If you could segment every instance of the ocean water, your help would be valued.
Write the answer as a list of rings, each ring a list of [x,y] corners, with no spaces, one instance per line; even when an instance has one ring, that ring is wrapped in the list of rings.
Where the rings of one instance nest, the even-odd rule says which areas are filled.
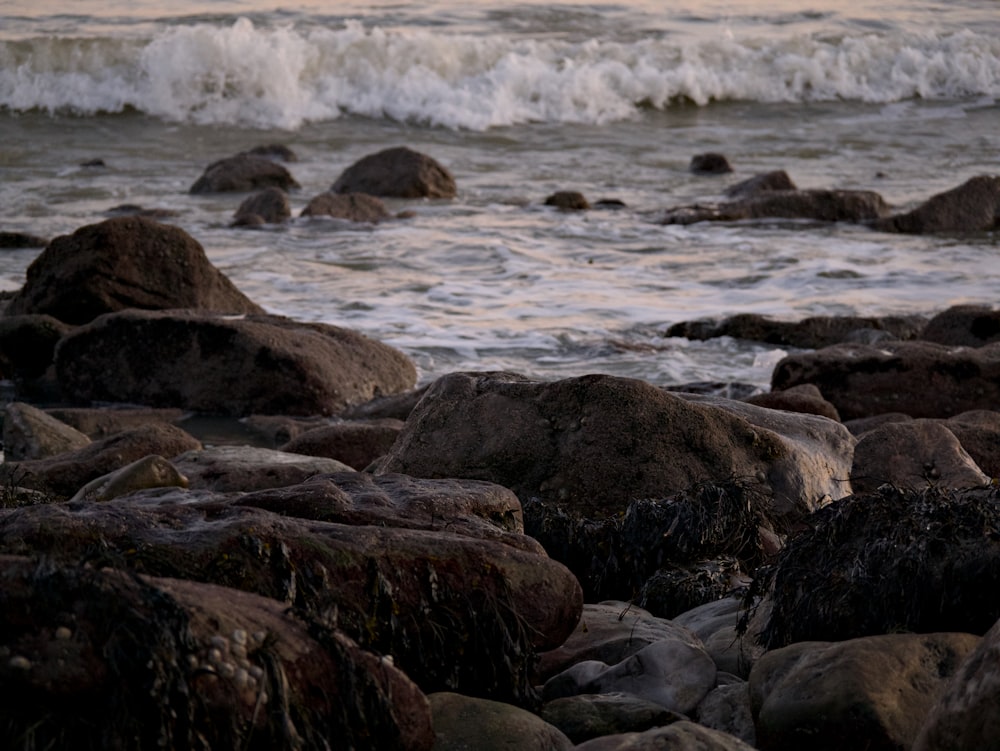
[[[663,336],[675,322],[751,311],[789,320],[820,314],[931,314],[956,303],[995,303],[1000,283],[1000,242],[996,235],[900,237],[853,225],[770,221],[663,226],[656,221],[669,206],[721,200],[725,187],[760,172],[784,168],[801,188],[875,189],[900,211],[978,174],[1000,174],[1000,5],[994,0],[892,0],[877,5],[816,0],[563,3],[559,1],[299,2],[280,7],[264,0],[8,2],[0,4],[0,229],[55,236],[106,218],[109,208],[127,203],[179,212],[172,221],[200,240],[210,258],[250,297],[275,313],[352,328],[404,350],[417,362],[422,383],[453,370],[505,369],[544,379],[605,372],[672,386],[697,381],[741,381],[765,388],[782,349],[728,339],[695,342]],[[257,231],[228,227],[243,195],[192,196],[186,191],[211,161],[273,141],[287,144],[300,158],[287,166],[303,187],[290,196],[295,214],[360,156],[402,144],[434,156],[455,175],[459,193],[453,201],[389,201],[414,217],[371,226],[312,219]],[[543,205],[555,190],[579,190],[591,200],[620,199],[624,209],[565,214]],[[17,289],[38,249],[0,251],[0,291]],[[687,169],[692,156],[709,150],[727,154],[736,172],[722,177],[693,176]]]

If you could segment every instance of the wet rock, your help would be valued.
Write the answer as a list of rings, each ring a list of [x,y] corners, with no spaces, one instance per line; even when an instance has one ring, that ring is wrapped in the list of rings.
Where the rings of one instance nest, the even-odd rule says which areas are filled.
[[[574,743],[578,744],[591,739],[609,735],[643,731],[686,719],[683,715],[673,712],[654,702],[624,693],[606,694],[583,694],[555,699],[544,704],[540,711],[541,718],[559,729]]]
[[[331,188],[332,193],[363,193],[380,197],[413,198],[453,198],[456,194],[455,180],[448,170],[431,157],[404,147],[395,147],[366,156],[345,170],[338,178]]]
[[[667,564],[655,571],[642,585],[637,597],[637,604],[658,617],[672,618],[683,612],[726,596],[743,584],[745,575],[737,559],[730,558],[695,562],[690,564]]]
[[[184,430],[184,425],[180,424],[186,413],[179,409],[153,409],[130,406],[116,406],[112,407],[59,407],[46,410],[48,414],[80,431],[92,439],[106,438],[114,434],[156,423],[168,425],[176,425]],[[189,429],[185,431],[194,435]]]
[[[962,447],[955,435],[943,423],[924,419],[884,424],[865,433],[857,442],[851,474],[851,483],[856,493],[874,490],[884,483],[890,483],[899,488],[917,490],[930,486],[945,488],[968,488],[987,485],[990,480]]]
[[[972,652],[968,654],[928,713],[923,715],[923,724],[912,747],[916,751],[959,751],[967,749],[985,749],[993,747],[1000,736],[1000,715],[996,710],[1000,697],[1000,673],[997,669],[1000,660],[1000,623],[991,628]]]
[[[28,268],[26,283],[8,305],[5,315],[48,314],[68,324],[85,324],[102,314],[131,308],[152,309],[188,308],[232,314],[261,313],[262,309],[247,298],[209,261],[201,245],[182,229],[137,217],[122,217],[82,227],[72,234],[55,238]]]
[[[282,224],[291,217],[291,212],[287,194],[282,189],[275,187],[269,187],[252,195],[243,201],[235,212],[233,221],[234,225],[253,221],[250,217],[259,217],[265,224]]]
[[[265,415],[256,414],[238,419],[239,427],[246,430],[249,435],[242,443],[277,449],[293,440],[300,435],[308,431],[328,426],[338,418],[322,417],[296,417],[284,415]]]
[[[0,249],[37,248],[45,247],[48,243],[48,239],[44,238],[28,233],[12,231],[0,231]]]
[[[172,407],[234,416],[254,414],[329,415],[377,396],[404,391],[413,387],[417,374],[410,360],[397,350],[351,331],[326,324],[302,323],[275,316],[226,317],[186,311],[155,312],[131,310],[105,316],[63,338],[55,356],[58,379],[67,397],[78,401],[126,402],[157,407]]]
[[[780,391],[776,391],[750,396],[745,401],[750,404],[767,408],[807,414],[815,414],[839,422],[839,414],[834,406],[824,398],[818,388],[811,384],[803,384]]]
[[[591,208],[590,204],[582,193],[575,191],[559,191],[547,197],[543,203],[547,206],[552,206],[565,211],[579,211],[586,210]]]
[[[191,488],[223,492],[242,491],[252,491],[298,484],[317,474],[338,472],[351,469],[346,465],[334,460],[254,447],[231,445],[192,450],[176,456],[173,461],[178,471],[186,476]]]
[[[700,725],[734,736],[752,746],[756,746],[756,732],[752,710],[749,690],[746,682],[741,681],[718,686],[707,694],[695,711],[695,717]]]
[[[536,650],[550,649],[563,642],[579,620],[583,596],[573,575],[534,546],[531,551],[498,540],[453,533],[448,528],[458,517],[426,519],[434,531],[392,527],[392,514],[383,509],[379,524],[349,525],[315,520],[314,515],[296,516],[303,508],[291,506],[278,513],[247,505],[245,496],[228,497],[196,491],[143,491],[103,503],[49,504],[0,512],[0,550],[75,562],[86,560],[96,569],[105,566],[214,583],[264,595],[318,623],[333,623],[365,647],[389,657],[426,691],[450,691],[524,704],[535,698],[528,676]]]
[[[885,218],[875,224],[876,228],[883,231],[920,234],[933,233],[967,233],[988,231],[1000,227],[1000,176],[981,175],[970,179],[961,185],[933,196],[921,205],[907,213]]]
[[[724,221],[728,222],[752,219],[774,219],[807,220],[823,222],[841,222],[870,223],[889,214],[889,207],[879,194],[871,191],[814,189],[810,190],[764,191],[743,199],[715,205],[699,205],[669,209],[660,220],[662,224],[679,224],[684,225],[705,221]]]
[[[628,733],[593,739],[577,746],[575,751],[659,751],[663,749],[680,749],[694,751],[753,751],[754,747],[731,735],[688,721],[679,721],[664,727],[656,728],[639,733]]]
[[[898,412],[891,412],[849,420],[843,423],[854,436],[859,437],[865,433],[878,427],[883,424],[905,422],[913,420],[911,416]]]
[[[337,193],[327,192],[314,197],[301,212],[302,217],[331,217],[353,222],[376,223],[392,217],[390,213],[382,200],[374,196],[358,192]]]
[[[625,693],[659,704],[668,710],[689,715],[715,685],[717,668],[702,647],[692,645],[684,640],[664,640],[655,642],[640,649],[620,663],[611,665],[596,660],[580,662],[549,679],[543,686],[542,695],[545,701],[578,694]]]
[[[813,352],[793,354],[780,361],[772,374],[772,390],[781,390],[805,383],[813,383],[836,408],[843,419],[848,420],[898,411],[913,417],[947,418],[965,411],[994,408],[1000,401],[1000,342],[976,349],[947,347],[929,342],[889,342],[878,346],[856,345],[836,345]]]
[[[935,699],[964,658],[979,644],[979,637],[961,633],[897,634],[864,637],[838,643],[803,642],[769,652],[754,665],[749,682],[759,746],[777,751],[799,749],[805,745],[818,751],[840,751],[848,747],[887,751],[910,747]]]
[[[31,405],[19,402],[14,402],[6,405],[3,423],[3,442],[4,462],[42,459],[85,447],[91,443],[91,439],[79,431]]]
[[[1000,342],[1000,310],[985,306],[964,305],[952,307],[933,317],[927,324],[919,338],[949,346],[979,347],[996,342]]]
[[[116,571],[72,565],[60,566],[7,557],[0,560],[6,605],[1,614],[4,659],[0,669],[3,737],[12,744],[29,738],[40,747],[91,750],[114,748],[209,748],[253,751],[326,747],[331,736],[347,747],[431,750],[434,738],[427,699],[405,675],[337,632],[287,613],[284,603],[230,589],[185,581],[129,576]],[[108,712],[115,722],[94,722],[95,712]]]
[[[804,349],[816,349],[858,339],[862,332],[872,331],[883,332],[890,337],[905,340],[918,338],[928,320],[920,316],[894,316],[872,317],[842,316],[816,316],[797,321],[784,321],[772,319],[756,314],[738,314],[720,321],[705,320],[682,322],[671,326],[665,335],[701,340],[724,336]]]
[[[714,152],[707,152],[709,153],[698,154],[692,157],[689,165],[689,169],[693,174],[708,175],[713,175],[724,174],[733,172],[733,168],[725,155]]]
[[[331,424],[304,432],[279,448],[284,451],[334,459],[358,470],[364,469],[378,458],[386,454],[391,448],[403,426],[403,421],[390,419],[365,422],[357,421],[348,421]]]
[[[505,703],[464,696],[449,691],[429,694],[435,737],[434,751],[467,751],[474,748],[478,751],[499,751],[513,748],[552,751],[567,751],[573,747],[573,742],[557,728],[531,712]]]
[[[741,620],[746,615],[742,599],[738,596],[729,596],[696,607],[675,616],[671,621],[676,625],[688,629],[698,637],[720,671],[744,678],[748,676],[753,664],[765,652],[757,642],[757,628],[761,625],[759,619],[745,628],[740,627]]]
[[[726,197],[736,199],[749,198],[767,191],[790,190],[798,190],[796,186],[785,170],[776,170],[770,172],[759,174],[730,186],[725,193]]]
[[[789,538],[773,567],[758,570],[747,601],[757,594],[767,594],[770,610],[760,631],[760,644],[771,649],[806,640],[840,640],[899,631],[985,633],[1000,617],[1000,603],[984,595],[1000,582],[1000,540],[994,530],[1000,527],[1000,491],[996,487],[945,492],[939,489],[905,491],[886,485],[875,493],[855,495],[815,512],[812,528]]]
[[[272,187],[286,191],[300,186],[285,167],[268,158],[243,153],[219,160],[209,165],[188,191],[192,194],[201,194],[227,192],[247,192]]]
[[[646,646],[661,641],[680,641],[692,647],[699,647],[702,643],[691,631],[666,619],[658,618],[638,606],[623,601],[607,601],[583,605],[582,614],[575,629],[558,647],[540,655],[537,669],[539,682],[543,683],[577,663],[588,661],[597,661],[607,664],[620,663]]]
[[[200,448],[199,442],[179,428],[160,424],[153,424],[123,432],[72,451],[65,452],[49,458],[5,463],[0,466],[0,479],[51,494],[57,499],[65,499],[74,495],[90,481],[119,469],[153,453],[169,458],[190,450]]]
[[[146,489],[168,487],[188,487],[188,481],[171,462],[158,455],[149,455],[113,472],[91,481],[84,486],[70,499],[70,503],[81,502],[102,502]]]
[[[426,392],[429,386],[425,386],[402,393],[377,397],[369,402],[349,406],[342,411],[340,416],[348,420],[370,420],[386,418],[406,421],[413,409]]]

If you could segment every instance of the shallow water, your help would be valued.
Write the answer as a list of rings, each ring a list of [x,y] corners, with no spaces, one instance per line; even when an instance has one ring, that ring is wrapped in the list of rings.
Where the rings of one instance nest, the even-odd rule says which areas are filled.
[[[785,168],[800,187],[875,189],[901,210],[978,174],[1000,172],[1000,15],[994,2],[898,3],[844,11],[829,3],[687,3],[665,13],[649,1],[611,4],[527,3],[340,3],[332,13],[317,1],[282,10],[254,2],[173,3],[168,15],[151,3],[77,3],[71,16],[44,2],[0,8],[0,228],[53,236],[104,218],[109,208],[126,202],[167,209],[247,295],[276,313],[348,326],[399,347],[416,359],[423,382],[455,369],[507,369],[547,379],[603,371],[667,385],[704,380],[744,381],[764,387],[782,350],[725,339],[701,343],[663,337],[676,321],[750,311],[791,319],[810,315],[931,313],[960,302],[994,303],[1000,280],[998,237],[900,237],[849,225],[770,222],[661,226],[655,220],[669,206],[719,199],[725,187],[758,172]],[[460,194],[452,201],[390,202],[393,210],[412,209],[416,216],[371,227],[301,218],[284,227],[251,232],[227,227],[241,195],[192,196],[186,192],[208,162],[274,140],[293,147],[300,160],[288,166],[303,188],[291,196],[295,214],[361,155],[404,144],[434,156],[455,174]],[[628,208],[567,214],[542,206],[545,196],[561,188],[624,201]],[[723,151],[737,169],[731,176],[705,178],[687,172],[691,155]],[[0,254],[0,289],[17,289],[37,249]],[[79,166],[99,157],[106,168]]]

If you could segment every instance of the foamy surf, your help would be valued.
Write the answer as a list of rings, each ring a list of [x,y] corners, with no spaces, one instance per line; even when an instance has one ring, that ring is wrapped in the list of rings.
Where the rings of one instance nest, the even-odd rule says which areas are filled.
[[[913,100],[1000,98],[1000,37],[967,29],[921,33],[897,30],[838,36],[803,33],[778,38],[731,35],[682,41],[662,34],[627,43],[594,37],[583,40],[450,33],[432,28],[388,29],[349,21],[338,28],[259,27],[244,17],[229,25],[195,24],[167,26],[148,39],[44,37],[0,41],[0,107],[14,111],[39,110],[85,116],[134,110],[173,122],[296,130],[305,124],[356,115],[475,131],[528,123],[577,123],[601,125],[633,118],[644,108],[665,109],[679,102],[706,105],[713,102],[742,101],[783,103],[841,101],[888,103]]]

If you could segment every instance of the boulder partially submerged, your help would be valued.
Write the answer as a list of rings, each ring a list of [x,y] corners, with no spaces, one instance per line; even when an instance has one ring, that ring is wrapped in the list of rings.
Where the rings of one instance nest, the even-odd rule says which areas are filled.
[[[189,189],[190,194],[200,194],[226,192],[247,192],[272,187],[286,191],[300,186],[285,167],[265,157],[247,153],[243,153],[219,160],[209,165]]]
[[[431,157],[405,147],[394,147],[366,156],[345,170],[330,188],[332,193],[363,193],[380,197],[413,198],[453,198],[457,192],[454,178],[448,170]]]
[[[1000,176],[983,175],[972,178],[959,186],[933,196],[910,212],[881,219],[874,225],[882,231],[922,234],[931,233],[969,233],[989,231],[1000,227]]]

